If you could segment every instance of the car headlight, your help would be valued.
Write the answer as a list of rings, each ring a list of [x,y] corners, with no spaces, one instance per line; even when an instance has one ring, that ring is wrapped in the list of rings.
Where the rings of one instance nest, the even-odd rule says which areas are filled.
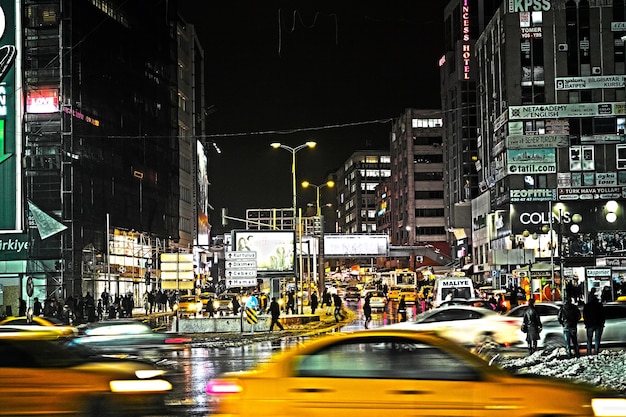
[[[146,379],[153,378],[159,376],[161,376],[165,374],[165,370],[153,369],[149,369],[145,370],[139,370],[135,371],[135,375],[140,379]]]
[[[220,308],[219,307],[219,302],[215,301],[213,303],[213,307],[216,309]]]
[[[120,393],[127,392],[125,393],[134,392],[136,393],[141,392],[163,392],[172,390],[172,386],[168,381],[160,379],[144,379],[142,380],[116,380],[110,381],[110,388],[112,392]]]
[[[593,398],[591,402],[592,407],[595,416],[615,416],[626,415],[626,398]]]

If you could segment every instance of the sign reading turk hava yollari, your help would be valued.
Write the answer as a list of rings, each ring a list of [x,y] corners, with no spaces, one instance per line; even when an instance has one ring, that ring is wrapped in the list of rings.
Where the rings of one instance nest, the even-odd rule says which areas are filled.
[[[18,92],[19,76],[15,70],[14,64],[17,56],[16,35],[15,0],[0,0],[0,187],[3,197],[0,208],[0,231],[16,231],[21,229],[22,218],[21,185],[19,171],[20,167],[18,163],[21,159],[21,146],[16,119],[17,111],[15,97],[19,96]]]

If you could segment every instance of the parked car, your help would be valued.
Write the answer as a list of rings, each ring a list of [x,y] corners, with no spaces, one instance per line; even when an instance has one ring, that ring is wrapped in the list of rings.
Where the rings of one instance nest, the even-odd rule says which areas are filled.
[[[233,297],[237,297],[239,295],[228,293],[224,293],[217,296],[214,300],[214,309],[217,314],[222,315],[229,315],[233,314],[233,307],[232,303]]]
[[[437,308],[418,315],[414,321],[395,323],[384,328],[411,330],[435,330],[441,335],[468,347],[487,344],[503,346],[507,346],[518,341],[519,337],[517,333],[519,326],[516,322],[498,314],[494,311],[481,308],[466,306],[452,306],[445,308]]]
[[[399,298],[399,292],[400,294],[401,287],[397,286],[391,286],[388,291],[387,296],[387,298],[391,301],[397,301]]]
[[[213,292],[204,292],[200,294],[200,300],[202,304],[202,311],[206,311],[206,308],[209,301],[211,301],[211,302],[216,298],[216,294]]]
[[[531,375],[517,376],[494,366],[455,343],[430,332],[407,331],[387,328],[335,334],[313,339],[276,355],[247,371],[226,373],[208,381],[206,388],[212,415],[245,417],[294,416],[320,417],[337,416],[375,416],[388,415],[396,417],[445,415],[450,416],[498,416],[517,417],[540,416],[582,416],[603,415],[601,408],[613,407],[613,415],[626,415],[626,401],[621,397],[593,386],[545,377],[536,377]]]
[[[78,326],[78,336],[72,340],[73,344],[88,347],[94,351],[105,352],[137,352],[143,350],[176,350],[185,349],[191,341],[190,337],[171,332],[154,331],[150,326],[141,321],[129,319],[122,319],[83,324]]]
[[[165,397],[173,387],[164,377],[164,371],[147,362],[96,356],[66,340],[61,341],[38,337],[11,339],[0,336],[0,415],[12,416],[23,415],[72,415],[95,416],[160,415],[165,414]]]
[[[604,311],[606,319],[602,335],[601,342],[601,346],[626,346],[626,304],[619,302],[610,302],[604,304]],[[556,318],[543,321],[543,329],[540,335],[541,339],[538,342],[538,346],[549,348],[565,346],[562,327]],[[587,337],[583,319],[582,317],[578,325],[577,337],[579,346],[586,347]]]

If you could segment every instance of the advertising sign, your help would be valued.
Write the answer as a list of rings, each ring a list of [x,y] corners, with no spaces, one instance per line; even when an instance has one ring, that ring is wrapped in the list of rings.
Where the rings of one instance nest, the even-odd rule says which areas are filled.
[[[589,103],[533,105],[521,106],[509,106],[509,120],[539,119],[548,118],[588,117],[626,115],[626,103],[622,102],[606,102],[604,103]]]
[[[251,230],[234,230],[232,233],[232,247],[235,252],[256,252],[256,270],[251,270],[259,275],[266,274],[295,274],[295,264],[296,244],[295,231]],[[245,278],[250,276],[238,274],[237,269],[233,269],[231,275],[234,278]],[[242,261],[246,259],[239,256],[231,258]]]
[[[555,90],[595,89],[600,88],[624,88],[626,85],[624,75],[613,75],[611,76],[601,76],[579,77],[559,77],[555,79]]]
[[[16,122],[18,111],[16,97],[20,96],[19,86],[20,82],[19,75],[15,70],[15,62],[20,59],[16,45],[17,21],[15,15],[15,0],[0,0],[0,189],[3,195],[0,211],[0,231],[16,231],[22,228],[22,213],[20,172],[21,146],[20,139],[21,135],[20,124]]]
[[[385,235],[324,235],[324,252],[326,256],[340,256],[344,257],[355,256],[388,256],[389,251],[388,246],[389,238]]]
[[[507,150],[507,170],[508,174],[552,173],[556,171],[556,154],[554,148],[537,148],[535,149],[513,149]]]
[[[539,148],[566,147],[569,145],[569,136],[562,134],[545,134],[541,135],[510,135],[506,138],[507,148],[512,149]]]

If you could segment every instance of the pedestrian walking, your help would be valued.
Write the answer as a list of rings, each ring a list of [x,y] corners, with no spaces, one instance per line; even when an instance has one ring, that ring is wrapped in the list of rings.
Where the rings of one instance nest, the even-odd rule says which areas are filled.
[[[289,291],[287,299],[286,313],[289,314],[295,314],[295,300],[294,293],[293,291]]]
[[[33,315],[36,316],[40,316],[42,313],[42,304],[39,300],[38,297],[35,297],[34,300],[33,311]]]
[[[538,313],[535,308],[535,301],[532,297],[528,301],[528,308],[523,317],[522,330],[526,332],[526,338],[528,345],[529,352],[530,354],[534,353],[537,349],[537,340],[539,340],[539,335],[542,330],[542,324]]]
[[[280,330],[284,330],[283,326],[282,325],[279,320],[280,314],[280,307],[277,301],[276,302],[276,297],[272,297],[270,304],[269,309],[271,316],[271,322],[269,330],[270,332],[273,331],[274,325],[277,325]]]
[[[406,296],[402,295],[399,302],[398,309],[398,313],[400,316],[400,321],[402,322],[406,322],[407,320],[407,309],[406,304],[405,297]]]
[[[340,296],[336,293],[334,293],[332,297],[333,297],[334,309],[334,315],[336,322],[338,322],[345,319],[345,316],[341,313],[342,305],[342,301]]]
[[[236,295],[235,294],[232,298],[232,303],[233,313],[234,315],[238,315],[240,311],[241,306],[238,299]]]
[[[332,295],[329,290],[326,288],[324,289],[323,298],[323,302],[322,304],[326,306],[326,315],[330,315],[331,314],[332,304]]]
[[[571,358],[571,348],[573,345],[575,356],[579,358],[579,351],[577,333],[578,323],[581,317],[581,313],[579,309],[576,305],[572,304],[569,296],[567,296],[564,303],[559,310],[557,316],[560,323],[563,327],[563,332],[567,356]]]
[[[310,304],[311,308],[311,314],[315,314],[315,312],[318,306],[318,297],[316,292],[313,292],[311,295],[311,300]]]
[[[214,299],[211,295],[207,300],[206,309],[209,318],[213,318],[215,316],[215,312]]]
[[[604,305],[598,300],[596,293],[596,289],[595,287],[590,290],[587,302],[583,308],[583,316],[586,329],[587,339],[587,355],[592,355],[592,347],[595,347],[595,354],[599,354],[602,334],[605,323]]]
[[[372,312],[370,302],[371,297],[371,293],[368,293],[364,299],[363,312],[365,319],[365,328],[368,329],[369,327],[369,323],[370,323],[372,319],[371,314]]]

